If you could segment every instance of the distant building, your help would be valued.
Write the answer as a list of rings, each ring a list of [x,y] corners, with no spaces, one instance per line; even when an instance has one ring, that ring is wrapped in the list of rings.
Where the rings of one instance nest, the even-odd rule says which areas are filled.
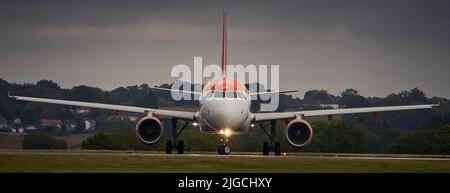
[[[79,114],[88,114],[90,111],[90,109],[86,108],[79,108],[75,109],[75,112]]]
[[[63,120],[62,123],[62,125],[66,127],[67,131],[74,131],[76,129],[77,125],[75,121],[73,120]]]
[[[24,129],[22,128],[11,128],[11,132],[14,133],[24,133]]]
[[[117,115],[112,115],[107,117],[107,120],[112,121],[130,121],[134,122],[135,121],[139,118],[141,117],[133,115],[127,114],[119,114]]]
[[[16,125],[22,125],[22,122],[20,118],[17,118],[12,122]]]
[[[16,133],[23,133],[24,131],[21,119],[20,118],[16,118],[13,122],[11,129],[11,132]]]
[[[40,126],[49,127],[54,127],[60,129],[63,127],[64,127],[68,130],[66,131],[73,131],[76,129],[77,125],[75,121],[73,120],[69,120],[51,119],[41,119],[40,122]]]
[[[133,122],[137,120],[139,117],[137,116],[130,116],[132,115],[128,116],[129,120]]]
[[[41,119],[40,124],[41,126],[50,127],[54,127],[61,128],[63,124],[62,120],[56,119]]]
[[[335,109],[339,109],[339,104],[320,104],[320,107],[323,108],[330,109],[328,108]]]
[[[327,116],[319,116],[307,117],[303,118],[309,122],[323,121],[324,122],[338,121],[342,120],[342,116],[340,115],[331,115]]]
[[[85,131],[94,131],[96,128],[96,124],[95,120],[89,120],[87,119],[84,121],[85,125]]]
[[[27,133],[33,133],[37,131],[37,128],[33,125],[29,125],[25,126],[24,132]]]
[[[119,121],[130,120],[129,116],[122,114],[118,114],[116,115],[112,115],[107,117],[108,120],[111,121]]]
[[[0,115],[0,130],[6,130],[8,127],[8,122],[4,117]]]

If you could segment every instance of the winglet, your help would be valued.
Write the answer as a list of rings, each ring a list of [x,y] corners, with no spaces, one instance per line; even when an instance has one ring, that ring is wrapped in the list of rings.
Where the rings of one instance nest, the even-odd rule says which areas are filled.
[[[10,91],[8,91],[8,98],[12,98],[17,99],[17,96],[15,96],[11,95]]]
[[[431,104],[432,107],[440,107],[440,101],[438,98],[437,103],[437,104],[432,103],[434,104]]]

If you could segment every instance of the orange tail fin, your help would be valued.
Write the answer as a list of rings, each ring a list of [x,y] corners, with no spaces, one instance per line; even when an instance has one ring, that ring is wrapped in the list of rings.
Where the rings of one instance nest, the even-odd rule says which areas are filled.
[[[225,76],[226,76],[226,72],[227,58],[227,11],[228,10],[224,9],[223,16],[223,25],[222,42],[222,63],[221,61],[222,69],[222,75]]]

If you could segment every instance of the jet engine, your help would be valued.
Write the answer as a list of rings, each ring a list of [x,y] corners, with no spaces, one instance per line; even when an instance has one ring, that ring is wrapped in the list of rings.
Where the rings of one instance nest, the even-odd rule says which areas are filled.
[[[294,119],[288,123],[285,129],[285,134],[287,139],[290,144],[291,145],[298,148],[303,147],[304,147],[310,143],[312,139],[313,133],[313,132],[312,128],[308,122],[302,119]]]
[[[162,123],[158,118],[151,116],[145,116],[141,118],[137,121],[136,128],[136,133],[137,137],[143,144],[150,145],[158,143],[162,136],[163,132],[163,128]]]

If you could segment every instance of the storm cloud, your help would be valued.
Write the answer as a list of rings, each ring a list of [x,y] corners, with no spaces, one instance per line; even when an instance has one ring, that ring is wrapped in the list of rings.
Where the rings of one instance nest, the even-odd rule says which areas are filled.
[[[390,93],[418,87],[431,96],[450,97],[450,90],[447,85],[450,80],[450,3],[444,0],[372,1],[325,1],[204,1],[188,0],[181,1],[0,1],[0,78],[18,83],[35,82],[41,79],[51,79],[66,87],[82,84],[100,87],[108,90],[118,87],[146,83],[154,85],[172,81],[170,71],[175,64],[193,64],[193,56],[203,56],[205,64],[220,63],[221,17],[223,7],[229,10],[229,64],[280,64],[281,89],[325,89],[336,95],[346,88],[354,88],[366,96],[384,96]]]

